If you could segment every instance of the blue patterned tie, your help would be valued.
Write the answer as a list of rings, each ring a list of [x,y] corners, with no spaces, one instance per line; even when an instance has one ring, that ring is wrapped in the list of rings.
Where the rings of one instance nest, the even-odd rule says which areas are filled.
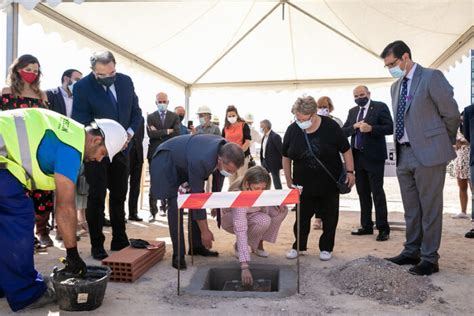
[[[106,89],[107,95],[108,93],[109,98],[114,106],[114,107],[118,114],[118,106],[117,101],[113,93],[110,89],[110,87],[107,87]]]
[[[406,107],[407,93],[407,86],[408,78],[404,77],[406,78],[403,79],[401,92],[397,110],[396,125],[396,138],[398,141],[403,137],[404,133],[404,115]]]
[[[356,149],[360,149],[362,145],[362,134],[359,128],[356,130],[355,141],[355,147]],[[357,118],[357,122],[359,122],[363,120],[364,116],[365,108],[361,106],[359,114]]]

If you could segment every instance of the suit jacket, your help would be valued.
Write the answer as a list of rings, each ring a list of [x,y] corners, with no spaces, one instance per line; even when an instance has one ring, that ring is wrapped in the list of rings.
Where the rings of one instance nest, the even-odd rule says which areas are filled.
[[[173,137],[180,135],[180,127],[181,123],[178,115],[170,111],[166,111],[164,124],[161,119],[159,111],[155,111],[147,116],[147,134],[149,137],[149,145],[148,150],[147,159],[151,160],[155,151],[159,145]],[[173,129],[172,133],[168,135],[167,133],[167,129]],[[150,127],[152,126],[157,130],[151,130]]]
[[[218,152],[221,146],[228,142],[220,136],[205,134],[199,134],[197,135],[186,135],[175,137],[161,144],[157,149],[153,156],[150,170],[151,180],[151,191],[153,196],[158,199],[173,198],[177,196],[178,187],[185,182],[188,182],[192,193],[204,193],[204,183],[215,170],[217,165],[218,157]],[[196,212],[196,219],[201,219],[205,218],[205,211]]]
[[[144,129],[144,119],[142,116],[138,129],[135,133],[133,139],[132,137],[131,144],[130,155],[136,155],[136,156],[138,163],[143,163],[144,159],[143,149]]]
[[[387,158],[387,152],[385,136],[393,134],[393,123],[389,109],[385,103],[371,100],[366,109],[367,111],[364,121],[368,124],[372,126],[372,131],[368,133],[361,133],[361,148],[359,149],[362,157],[368,159],[366,160],[384,162]],[[355,148],[356,130],[352,127],[356,123],[360,108],[358,105],[349,110],[349,113],[346,121],[342,128],[344,133],[347,137],[351,137],[351,148]]]
[[[137,131],[142,117],[141,110],[138,103],[138,98],[135,92],[133,83],[130,77],[117,72],[114,84],[118,106],[117,111],[115,106],[112,102],[103,86],[97,82],[93,73],[90,74],[78,81],[74,86],[72,118],[82,124],[87,125],[95,118],[106,118],[114,120],[121,124],[126,131],[129,127],[135,132]]]
[[[462,132],[467,141],[471,143],[470,135],[474,135],[474,104],[470,105],[464,109],[463,120],[463,125]],[[470,149],[470,166],[474,166],[474,145],[471,144]]]
[[[271,130],[268,136],[268,139],[266,144],[265,153],[265,160],[266,166],[269,170],[273,171],[282,169],[282,140],[280,135]],[[263,145],[264,137],[262,137],[262,140],[260,152],[260,161],[263,161]]]
[[[46,91],[47,97],[50,104],[50,110],[54,111],[61,114],[65,116],[67,116],[66,106],[65,103],[60,87],[56,87],[58,88],[51,89]]]
[[[452,145],[455,144],[456,136],[460,121],[459,119],[460,115],[457,104],[453,97],[453,89],[442,73],[442,72],[436,69],[424,68],[417,64],[414,74],[406,104],[404,123],[411,147],[418,161],[424,166],[433,166],[446,163],[457,157]],[[403,78],[399,78],[391,87],[392,105],[394,116],[396,117],[400,93],[400,89]]]

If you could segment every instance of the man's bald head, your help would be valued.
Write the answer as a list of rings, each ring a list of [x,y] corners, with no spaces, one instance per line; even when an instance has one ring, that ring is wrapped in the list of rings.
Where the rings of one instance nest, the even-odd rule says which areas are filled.
[[[159,92],[156,96],[156,101],[159,103],[164,103],[168,104],[169,103],[168,96],[167,94],[163,92]]]
[[[353,93],[354,99],[356,99],[366,97],[370,99],[370,92],[367,86],[363,85],[360,85],[354,88]]]

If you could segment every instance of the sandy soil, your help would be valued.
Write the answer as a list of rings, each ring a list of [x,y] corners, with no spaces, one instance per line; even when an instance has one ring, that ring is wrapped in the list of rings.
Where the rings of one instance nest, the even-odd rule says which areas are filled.
[[[434,285],[441,287],[442,291],[435,292],[426,302],[408,309],[403,306],[383,305],[369,299],[342,293],[331,284],[328,279],[329,268],[340,265],[357,258],[369,255],[380,257],[396,255],[401,251],[404,240],[404,231],[392,231],[390,241],[380,243],[375,241],[375,236],[351,236],[350,231],[359,223],[359,213],[355,212],[358,202],[356,192],[341,198],[341,211],[333,259],[328,262],[320,261],[317,246],[320,231],[311,231],[308,255],[301,257],[301,293],[285,298],[268,300],[253,298],[222,298],[196,297],[185,294],[181,296],[176,296],[177,272],[171,267],[170,248],[166,218],[160,218],[154,224],[129,222],[126,227],[129,237],[153,240],[164,240],[168,243],[165,259],[152,268],[136,282],[132,284],[109,282],[103,306],[87,315],[162,315],[175,314],[240,315],[245,313],[255,315],[304,315],[341,314],[360,315],[364,314],[391,315],[472,315],[474,311],[474,301],[471,296],[474,283],[474,241],[463,237],[472,224],[467,220],[451,220],[451,213],[458,211],[457,187],[454,179],[447,177],[445,193],[445,208],[442,245],[440,251],[440,272],[430,277]],[[216,228],[215,221],[210,222],[216,240],[214,248],[221,253],[218,259],[195,257],[194,264],[188,259],[188,270],[182,273],[182,286],[186,286],[198,266],[238,261],[233,256],[232,245],[236,237]],[[254,262],[294,266],[297,262],[285,259],[284,255],[294,241],[292,227],[294,221],[295,213],[291,211],[283,223],[277,244],[267,244],[266,248],[271,255],[268,259],[253,257]],[[389,221],[404,221],[396,178],[388,178],[385,185],[390,210]],[[55,248],[49,248],[48,253],[35,255],[36,264],[39,271],[46,274],[50,273],[58,257],[65,255],[58,243]],[[71,313],[60,311],[57,306],[51,305],[40,310],[20,313],[30,315],[81,315],[86,313]],[[79,244],[80,251],[87,264],[98,264],[90,256],[89,238],[83,238]],[[4,298],[0,302],[0,315],[13,315]],[[105,245],[107,250],[110,240],[110,228],[106,228],[107,241]],[[141,217],[147,217],[147,205],[140,213]]]

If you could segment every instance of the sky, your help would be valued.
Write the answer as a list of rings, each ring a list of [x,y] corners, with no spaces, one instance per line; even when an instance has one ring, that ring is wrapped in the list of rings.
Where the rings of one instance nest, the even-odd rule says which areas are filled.
[[[189,120],[197,121],[196,112],[199,105],[207,105],[223,122],[226,105],[236,105],[242,117],[247,113],[253,113],[255,123],[267,118],[271,121],[276,131],[283,133],[293,117],[291,113],[291,107],[296,98],[303,95],[311,95],[317,99],[324,95],[331,97],[335,106],[334,115],[345,121],[349,109],[355,105],[352,95],[352,86],[343,87],[319,86],[307,87],[290,86],[286,87],[268,87],[255,89],[245,88],[202,88],[191,92]],[[27,53],[35,55],[40,61],[43,74],[41,88],[45,90],[59,86],[61,75],[65,69],[74,68],[86,74],[90,73],[89,62],[89,57],[96,47],[90,40],[82,41],[80,48],[76,42],[62,39],[59,33],[53,33],[45,34],[40,24],[26,25],[20,18],[19,55]],[[179,105],[184,105],[184,89],[150,72],[128,60],[116,55],[117,61],[117,70],[130,76],[134,82],[136,91],[144,115],[157,110],[154,103],[156,94],[161,91],[168,93],[171,109]],[[461,110],[470,103],[470,61],[468,57],[464,57],[444,74],[454,89],[455,98]],[[369,85],[372,95],[372,99],[384,102],[390,106],[390,84]],[[6,43],[6,14],[0,11],[0,43]],[[0,75],[5,79],[5,45],[0,50]],[[90,46],[83,47],[89,41]],[[383,67],[382,61],[380,67]]]

